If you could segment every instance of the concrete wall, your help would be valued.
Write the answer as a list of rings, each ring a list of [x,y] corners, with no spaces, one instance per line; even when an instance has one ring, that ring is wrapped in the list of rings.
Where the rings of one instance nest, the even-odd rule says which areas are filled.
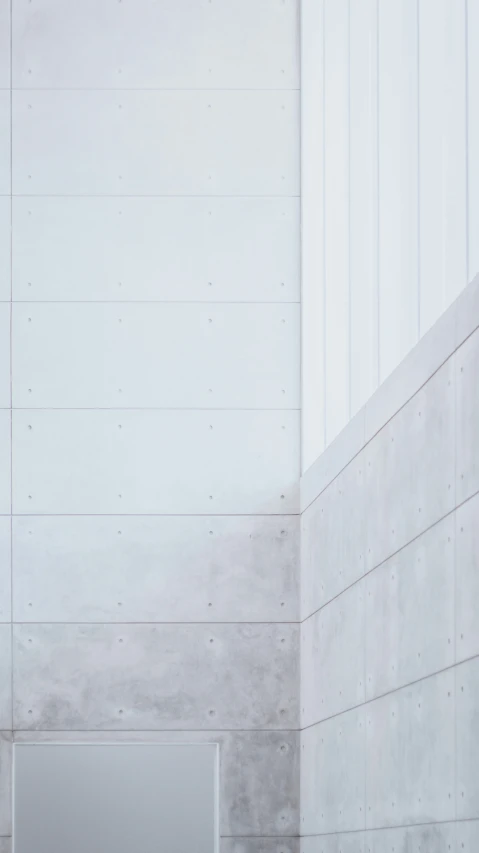
[[[303,853],[380,853],[406,851],[476,853],[479,843],[479,731],[477,710],[479,701],[479,533],[479,275],[453,304],[304,477],[302,483],[301,768],[301,828]]]
[[[479,271],[479,56],[479,0],[302,0],[302,141],[303,397],[303,471],[308,468]]]
[[[299,120],[298,3],[294,0],[161,0],[60,0],[13,0],[0,0],[0,726],[0,839],[9,837],[11,739],[191,741],[221,743],[221,832],[226,853],[294,853],[298,831],[298,585],[297,581],[299,440]]]

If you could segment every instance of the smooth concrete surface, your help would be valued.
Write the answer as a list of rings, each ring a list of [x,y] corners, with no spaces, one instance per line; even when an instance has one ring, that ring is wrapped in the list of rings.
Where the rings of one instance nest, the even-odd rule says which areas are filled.
[[[456,593],[455,602],[456,654],[458,661],[463,660],[479,654],[479,573],[478,569],[479,561],[479,494],[473,497],[456,510],[455,518],[456,550]]]
[[[10,199],[7,197],[0,197],[0,300],[8,302],[10,298],[11,284],[10,276],[11,262],[11,249],[10,244],[11,222]]]
[[[13,90],[12,121],[16,155],[13,161],[12,181],[14,195],[232,195],[299,196],[299,100],[297,92],[289,90],[142,90],[117,92],[103,89],[71,90]],[[169,169],[159,168],[159,163],[168,163]],[[131,156],[133,151],[141,151],[141,157]],[[195,146],[189,143],[194,136]]]
[[[10,408],[10,346],[9,342],[10,338],[10,304],[7,302],[0,302],[0,408]]]
[[[302,615],[304,619],[332,599],[364,574],[367,557],[367,531],[366,520],[371,507],[365,499],[366,451],[362,451],[338,476],[301,515],[301,541],[302,563],[301,569],[302,591],[301,596]],[[344,536],[344,522],[347,518],[348,535]]]
[[[295,514],[298,506],[299,411],[241,410],[94,409],[29,410],[18,409],[13,412],[13,514],[212,514]]]
[[[393,553],[454,508],[455,446],[454,403],[455,396],[454,361],[452,357],[409,402],[383,428],[366,447],[366,479],[364,498],[367,504],[367,526],[368,548],[366,558],[367,568],[372,568]]]
[[[14,728],[47,729],[185,729],[296,728],[298,724],[298,630],[295,624],[208,624],[132,624],[110,625],[38,624],[14,625]]]
[[[309,835],[331,833],[338,831],[350,831],[365,828],[366,793],[365,782],[366,741],[364,707],[345,713],[306,729],[301,734],[301,835]]]
[[[265,0],[259,5],[253,0],[225,5],[199,4],[192,8],[189,0],[165,0],[159,6],[147,0],[137,0],[134,6],[111,5],[107,0],[89,0],[80,8],[69,0],[58,6],[55,0],[40,0],[37,13],[41,17],[42,27],[35,26],[35,14],[27,4],[15,3],[13,13],[13,39],[19,46],[13,57],[14,87],[38,88],[192,88],[299,88],[298,3],[292,0],[279,5],[273,0]],[[132,55],[128,48],[131,44],[137,48]],[[96,27],[87,26],[93,18]],[[65,68],[64,76],[59,74],[59,68]],[[265,40],[269,47],[265,56]],[[85,31],[89,37],[86,44]]]
[[[367,754],[366,788],[367,792],[367,827],[376,827],[421,823],[455,819],[454,790],[455,737],[454,728],[455,692],[454,687],[454,672],[449,670],[392,693],[366,706]]]
[[[10,622],[11,618],[11,525],[9,516],[0,516],[0,622]]]
[[[447,516],[364,578],[364,590],[366,605],[366,698],[370,699],[454,665],[454,610],[455,588],[454,572],[455,566],[454,554],[455,542],[454,516]]]
[[[10,514],[11,500],[11,412],[7,410],[0,410],[0,514]]]
[[[364,646],[365,624],[365,590],[363,584],[356,584],[304,622],[301,629],[301,663],[302,675],[301,716],[302,726],[307,726],[361,704],[365,701],[365,650]]]
[[[301,835],[302,853],[418,853],[475,852],[478,846],[479,792],[477,770],[479,759],[479,636],[477,624],[479,545],[479,487],[476,476],[479,428],[477,418],[479,311],[479,279],[475,280],[364,407],[368,428],[361,446],[361,417],[349,424],[350,461],[337,452],[341,438],[331,448],[331,458],[314,465],[302,486],[301,556],[301,712],[302,716]],[[348,738],[347,750],[339,738],[340,729]],[[365,725],[360,739],[357,720]],[[327,471],[335,475],[327,483]]]
[[[123,197],[120,204],[117,198],[99,197],[37,197],[13,198],[13,291],[15,299],[29,301],[53,300],[72,302],[84,300],[166,301],[207,303],[213,300],[229,303],[276,303],[299,302],[299,199],[290,197]],[[0,235],[0,255],[8,284],[3,298],[10,299],[10,245],[3,249]],[[0,198],[0,219],[10,231],[10,209],[3,210]],[[78,253],[78,233],[82,233],[82,252]]]
[[[460,503],[479,491],[479,443],[477,438],[479,433],[479,329],[471,335],[457,351],[456,356],[456,369],[457,405],[456,413],[457,445],[456,480],[457,502]]]
[[[137,517],[129,516],[27,516],[13,518],[14,619],[19,622],[263,622],[296,621],[299,579],[299,519],[294,516],[204,516]],[[9,554],[10,520],[5,518],[5,557]],[[10,560],[8,556],[8,575],[5,567],[5,590],[10,585]]]
[[[10,183],[9,176],[10,168],[9,164],[10,156],[10,139],[9,128],[10,124],[9,93],[7,89],[0,92],[0,195],[8,195],[10,192]]]
[[[368,853],[400,853],[452,853],[472,853],[475,848],[467,846],[463,848],[456,840],[456,823],[428,824],[418,827],[405,827],[394,829],[383,830],[367,833],[366,838],[367,849]],[[461,824],[457,824],[458,831]]]
[[[120,732],[66,731],[62,732],[26,731],[15,733],[15,743],[47,742],[100,743],[108,742],[161,743],[219,743],[220,749],[220,831],[224,837],[269,837],[296,836],[298,832],[299,812],[299,733],[295,731],[237,731]]]
[[[479,658],[476,657],[456,667],[456,723],[457,775],[456,808],[458,818],[465,819],[477,818],[479,814],[479,777],[477,771],[479,760],[479,722],[478,718],[479,696]]]
[[[118,406],[121,387],[121,407],[130,408],[298,409],[300,404],[297,377],[299,373],[299,306],[295,304],[208,305],[200,304],[126,304],[98,303],[70,304],[22,303],[13,307],[12,352],[14,406],[32,408],[89,408]],[[0,377],[0,400],[9,406],[10,386],[9,360],[0,354],[0,362],[5,364],[6,382]],[[9,309],[4,323],[0,304],[0,335],[5,324],[5,334],[0,337],[8,347]],[[85,352],[84,329],[89,329],[89,345]],[[150,365],[155,365],[155,382],[151,382]],[[242,345],[247,338],[248,348]]]

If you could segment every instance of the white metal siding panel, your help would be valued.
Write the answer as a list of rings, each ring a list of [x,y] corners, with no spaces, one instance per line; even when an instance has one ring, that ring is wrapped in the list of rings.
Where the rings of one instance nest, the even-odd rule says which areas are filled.
[[[326,411],[326,443],[330,442],[346,424],[350,416],[350,342],[349,243],[349,0],[325,0],[325,116],[325,294],[326,317],[325,330],[325,364],[326,390],[328,403]]]
[[[351,417],[355,414],[371,395],[378,384],[378,136],[378,50],[378,0],[365,0],[360,4],[351,2],[350,39],[350,275],[351,297]]]
[[[379,3],[379,274],[380,382],[385,379],[417,341],[418,337],[418,57],[417,0],[393,0],[388,4]]]
[[[467,283],[466,164],[466,55],[465,0],[421,0],[419,4],[419,156],[420,189],[419,193],[420,275],[420,335],[426,332]]]

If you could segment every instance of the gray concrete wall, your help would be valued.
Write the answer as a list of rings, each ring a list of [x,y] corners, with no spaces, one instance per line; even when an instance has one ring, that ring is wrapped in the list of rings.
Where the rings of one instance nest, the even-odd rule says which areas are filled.
[[[301,765],[301,853],[449,853],[476,853],[479,848],[479,367],[479,280],[478,276],[302,479]]]
[[[0,0],[0,851],[9,851],[12,739],[184,741],[221,743],[221,834],[225,853],[297,853],[299,820],[299,653],[298,600],[300,342],[299,185],[299,0],[81,0]]]

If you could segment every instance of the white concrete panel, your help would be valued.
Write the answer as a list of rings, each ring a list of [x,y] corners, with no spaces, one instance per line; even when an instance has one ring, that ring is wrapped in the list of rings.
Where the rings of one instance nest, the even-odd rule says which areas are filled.
[[[302,358],[302,471],[306,470],[323,450],[325,443],[325,371],[324,354],[325,307],[324,272],[324,42],[324,0],[302,0],[301,7],[301,262],[302,331],[301,336]]]
[[[0,516],[0,622],[9,622],[11,619],[11,529],[10,518],[7,516]]]
[[[479,0],[467,0],[467,48],[468,112],[467,117],[468,139],[468,275],[469,282],[479,271],[479,242],[477,238],[479,231],[479,159],[476,153],[479,149],[479,54],[477,50],[477,45],[479,41]]]
[[[9,195],[11,190],[10,150],[11,125],[10,116],[10,91],[6,90],[0,90],[0,195]]]
[[[267,514],[296,513],[298,506],[299,418],[296,412],[211,411],[23,410],[14,413],[13,449],[14,457],[14,505],[16,513],[79,513],[83,514],[114,513],[202,514],[261,513]]]
[[[378,4],[379,18],[379,333],[379,381],[383,381],[409,351],[418,339],[418,122],[418,63],[417,0],[392,0],[392,2]]]
[[[0,89],[10,87],[10,0],[0,0]]]
[[[10,304],[0,302],[0,408],[10,408]]]
[[[361,704],[365,701],[364,665],[365,661],[365,614],[364,585],[362,581],[346,591],[304,622],[301,627],[301,699],[302,725],[307,726]]]
[[[359,831],[350,833],[337,833],[329,835],[313,836],[301,839],[301,853],[367,853],[366,840],[366,833]]]
[[[297,92],[277,91],[121,91],[48,91],[13,92],[13,126],[15,153],[13,168],[13,186],[16,194],[85,195],[294,195],[299,193],[299,100]]]
[[[12,769],[12,737],[9,731],[4,731],[0,733],[0,832],[4,835],[11,835],[12,830],[11,809],[12,783],[11,779]]]
[[[479,849],[479,820],[473,820],[475,821],[458,822],[456,828],[456,847],[457,853],[475,853],[475,851]]]
[[[456,849],[455,843],[456,823],[442,823],[438,824],[428,824],[416,827],[406,827],[367,832],[366,850],[370,853],[387,853],[395,851],[399,853],[413,852],[424,853],[454,853]]]
[[[12,847],[12,838],[10,837],[0,837],[0,853],[11,853]]]
[[[63,407],[202,408],[300,409],[299,376],[299,306],[295,305],[107,304],[27,304],[13,306],[13,371],[14,405],[18,407]],[[9,406],[10,378],[7,369],[4,383],[0,382],[0,398]],[[4,309],[9,332],[9,305]],[[0,304],[0,326],[3,321]]]
[[[395,552],[454,508],[455,433],[454,424],[454,364],[451,358],[374,438],[365,449],[367,460],[364,498],[367,505],[368,544],[366,557],[368,568],[375,566]]]
[[[479,385],[479,329],[464,342],[457,352],[455,360],[456,368],[456,457],[457,461],[456,470],[456,498],[458,505],[479,490],[479,444],[477,439],[479,432],[479,396],[477,392]]]
[[[133,3],[110,3],[106,0],[87,0],[79,5],[70,0],[59,4],[52,0],[40,0],[32,6],[25,0],[14,3],[14,82],[16,87],[71,88],[119,87],[160,88],[286,88],[299,86],[297,18],[299,3],[295,0],[280,3],[273,0],[231,0],[217,4],[205,2],[191,4],[190,0],[168,0],[158,3],[148,0],[137,0]]]
[[[357,830],[365,828],[365,729],[364,708],[358,708],[302,731],[301,739],[301,833],[308,835]]]
[[[479,622],[477,616],[479,609],[479,495],[476,495],[456,510],[455,514],[456,532],[456,586],[455,590],[456,610],[456,660],[462,660],[479,654]]]
[[[295,731],[195,731],[170,732],[160,731],[144,731],[120,732],[66,731],[61,733],[62,742],[95,743],[101,742],[166,743],[197,743],[214,742],[219,744],[220,766],[220,832],[225,836],[234,837],[255,836],[260,839],[276,836],[279,845],[281,832],[297,836],[299,827],[299,733]],[[14,741],[24,743],[58,741],[58,732],[36,731],[16,731]]]
[[[350,340],[349,221],[349,0],[324,0],[324,27],[325,37],[324,75],[325,171],[324,200],[325,251],[325,377],[327,401],[326,412],[326,444],[330,443],[350,419]]]
[[[419,36],[419,80],[420,126],[419,138],[420,186],[420,335],[427,331],[467,283],[467,238],[466,111],[466,3],[455,0],[423,0],[418,4]]]
[[[350,285],[351,409],[351,414],[355,414],[376,389],[378,382],[379,358],[378,321],[378,76],[378,0],[363,0],[362,3],[350,3],[350,245]]]
[[[369,699],[453,665],[454,660],[454,518],[451,514],[366,577],[366,690]]]
[[[252,198],[58,198],[27,197],[13,199],[13,245],[14,295],[17,300],[76,300],[243,301],[299,301],[299,254],[300,228],[298,199]]]
[[[9,197],[0,197],[0,301],[9,301],[11,291],[10,272],[11,242],[10,209],[11,201]]]
[[[303,618],[339,594],[363,575],[366,563],[367,537],[366,516],[369,509],[364,493],[366,456],[366,449],[353,460],[302,515],[302,608]]]
[[[379,827],[452,820],[455,816],[454,789],[454,671],[447,671],[404,688],[375,701],[367,706],[367,827]]]
[[[9,514],[11,510],[11,413],[7,410],[0,410],[0,514]]]
[[[57,729],[138,729],[293,728],[297,727],[299,680],[296,665],[298,646],[298,630],[296,625],[64,625],[37,625],[15,625],[14,632],[14,728]]]
[[[12,729],[12,660],[11,625],[2,623],[0,626],[0,729]]]
[[[457,760],[456,805],[458,819],[479,818],[479,779],[477,771],[479,759],[479,731],[478,718],[479,696],[479,657],[456,667],[456,738]]]
[[[15,620],[22,622],[209,622],[295,621],[298,615],[299,533],[297,517],[167,517],[40,517],[15,517],[13,531]],[[8,584],[10,577],[10,563],[8,559]]]

